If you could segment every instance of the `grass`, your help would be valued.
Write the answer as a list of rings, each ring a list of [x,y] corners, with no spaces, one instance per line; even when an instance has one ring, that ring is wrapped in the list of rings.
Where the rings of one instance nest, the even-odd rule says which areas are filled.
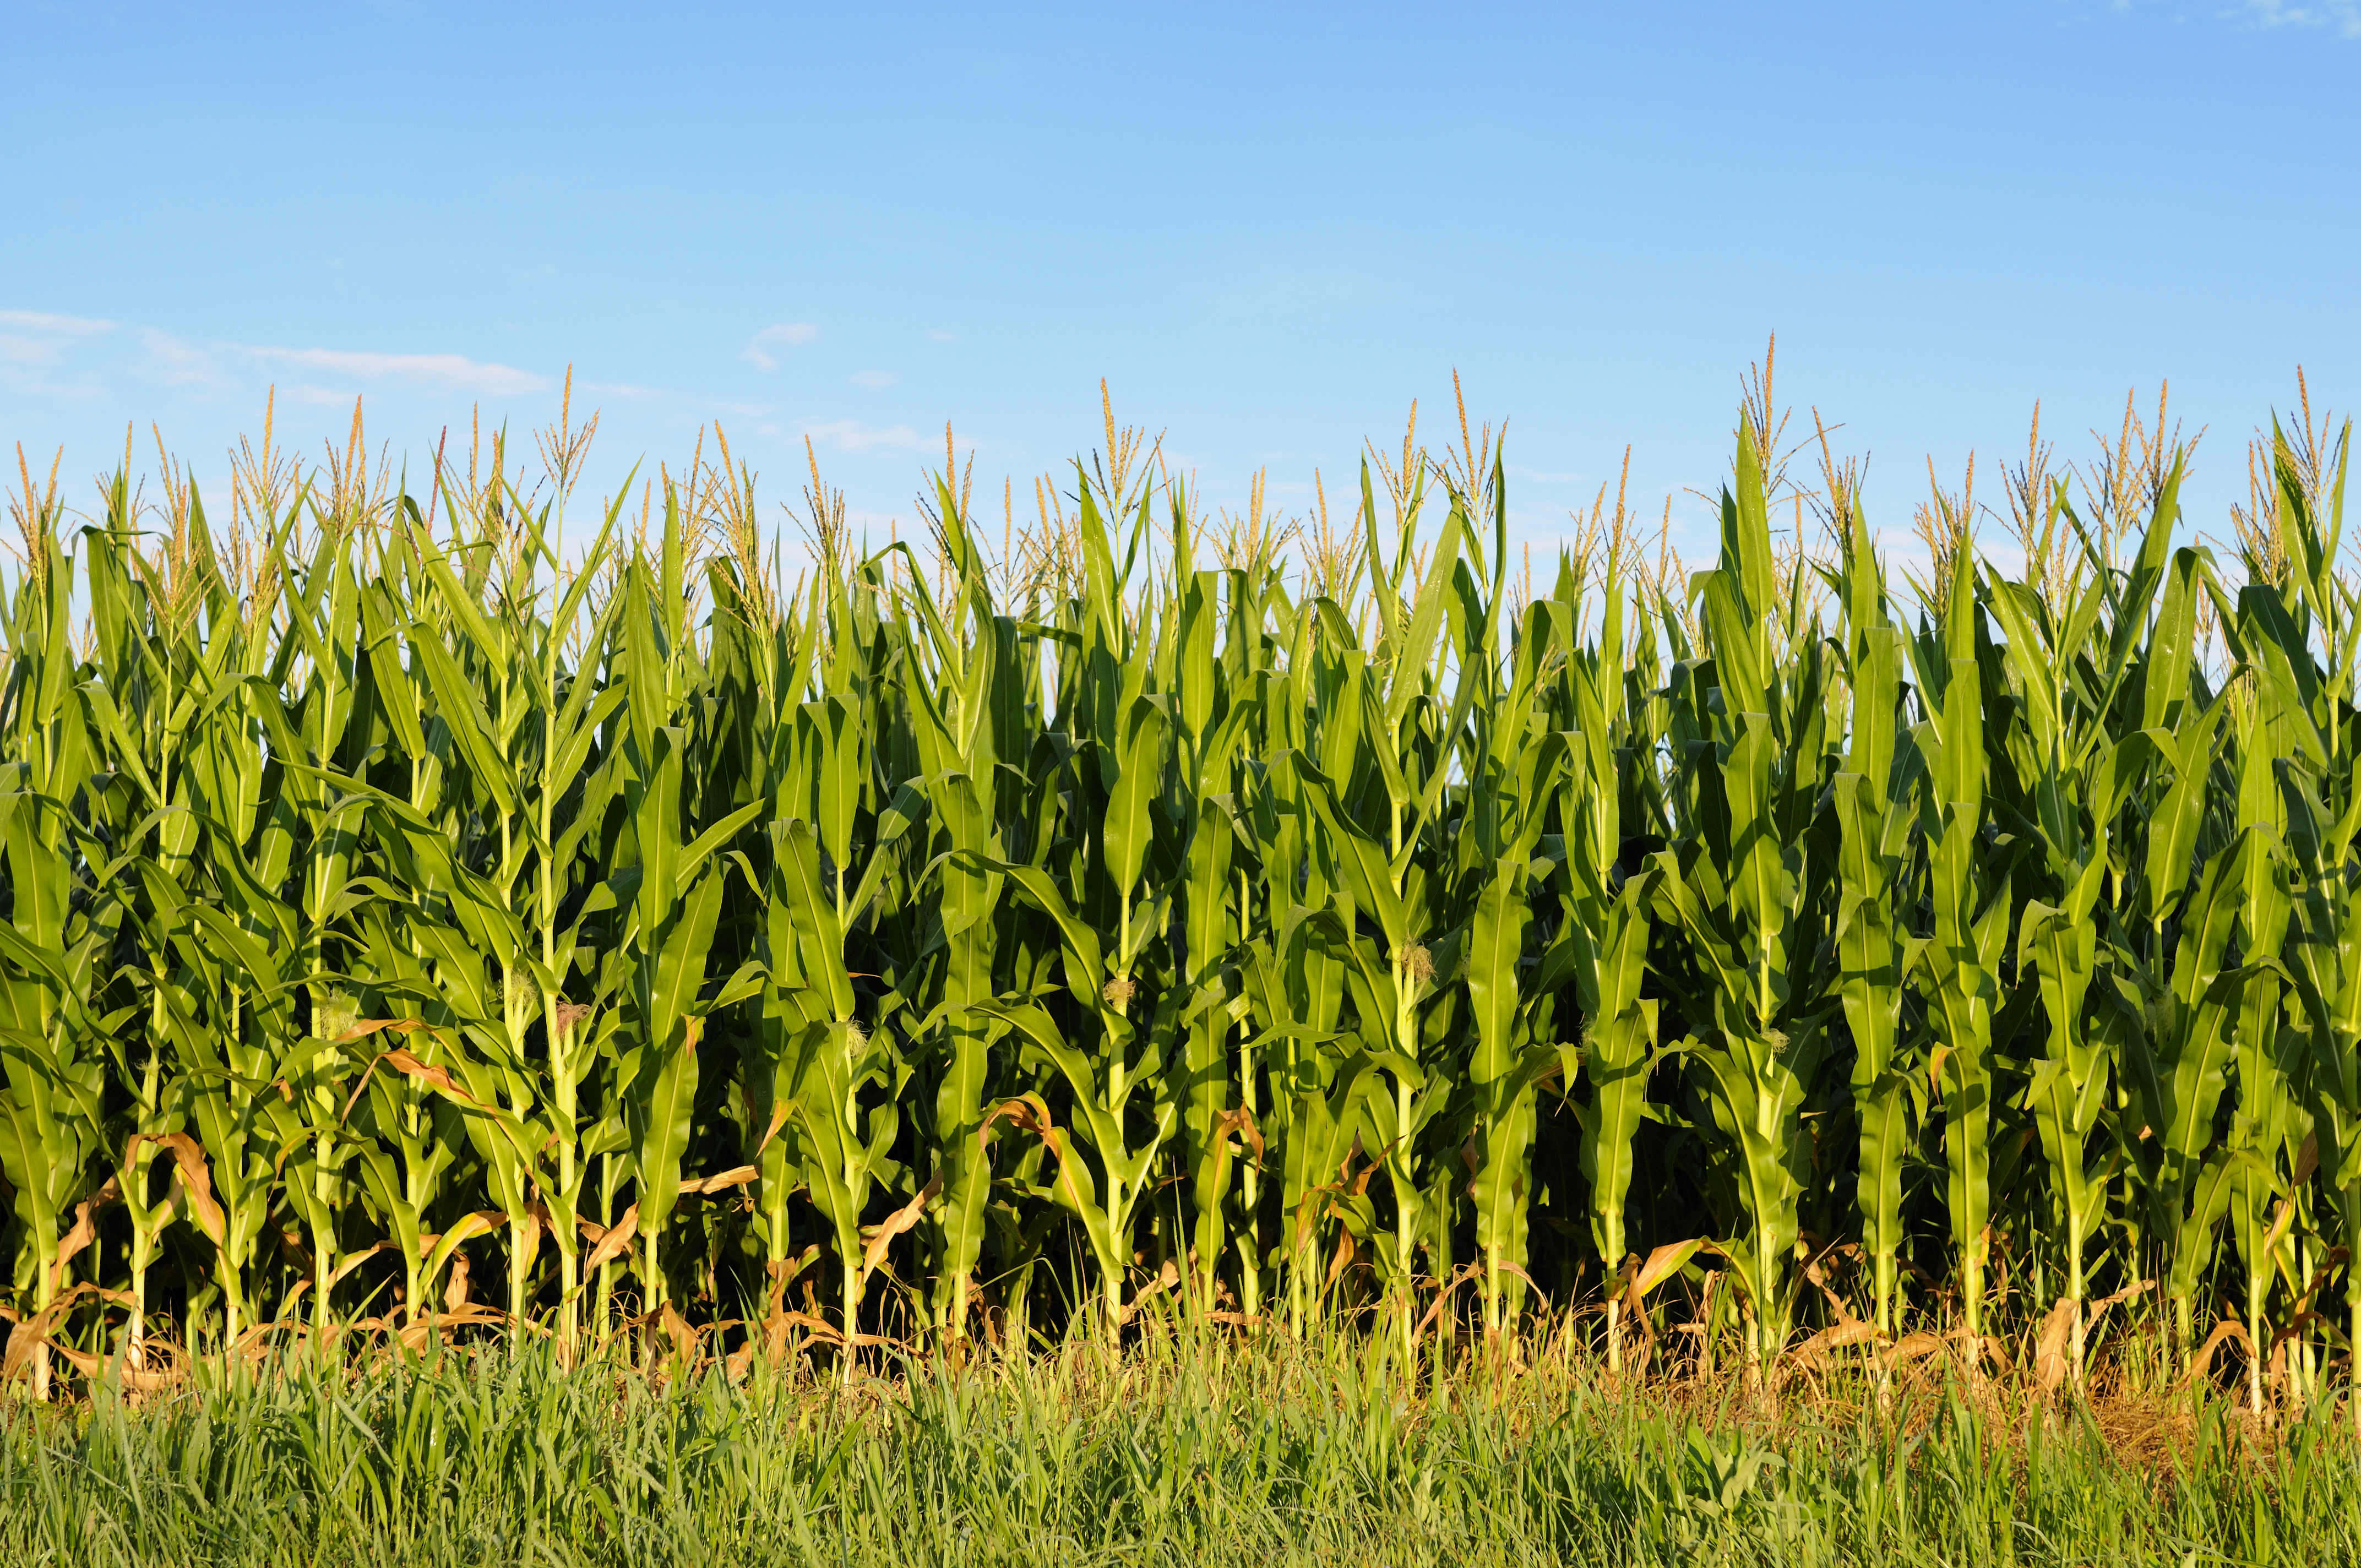
[[[848,1384],[759,1362],[734,1381],[719,1364],[668,1378],[603,1357],[569,1370],[544,1349],[469,1348],[331,1371],[290,1355],[234,1384],[213,1376],[139,1405],[104,1391],[71,1407],[14,1406],[0,1422],[0,1558],[20,1564],[997,1563],[2326,1563],[2361,1561],[2361,1458],[2330,1406],[2268,1432],[2213,1396],[2114,1392],[2062,1407],[1930,1371],[1878,1394],[1858,1373],[1803,1386],[1768,1411],[1728,1379],[1621,1379],[1546,1341],[1521,1342],[1514,1366],[1470,1349],[1457,1365],[1395,1360],[1389,1336],[1231,1341],[1181,1330],[1112,1356],[1084,1335],[1034,1358],[970,1365],[909,1362]]]

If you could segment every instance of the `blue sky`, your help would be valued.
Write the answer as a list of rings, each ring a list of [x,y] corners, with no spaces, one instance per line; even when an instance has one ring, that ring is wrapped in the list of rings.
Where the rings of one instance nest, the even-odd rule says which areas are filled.
[[[276,385],[280,431],[318,450],[365,397],[370,438],[417,464],[476,405],[519,431],[551,419],[566,367],[603,419],[588,486],[612,486],[635,457],[682,462],[705,422],[719,419],[773,503],[796,499],[806,436],[862,518],[902,518],[950,420],[991,497],[1098,444],[1100,378],[1215,502],[1238,505],[1260,468],[1280,510],[1308,508],[1314,468],[1346,485],[1364,436],[1396,444],[1411,399],[1439,436],[1457,368],[1477,418],[1509,418],[1512,512],[1521,535],[1546,547],[1631,444],[1633,488],[1650,510],[1667,493],[1692,543],[1727,457],[1740,375],[1778,333],[1780,399],[1843,424],[1839,444],[1871,454],[1869,505],[1889,531],[1977,448],[1984,499],[2038,397],[2065,458],[2169,377],[2177,412],[2207,430],[2191,507],[2209,529],[2245,485],[2243,441],[2308,367],[2315,399],[2342,408],[2361,386],[2361,5],[1988,0],[1976,4],[1138,7],[0,4],[0,435],[41,464],[60,445],[72,493],[151,421],[212,485]]]

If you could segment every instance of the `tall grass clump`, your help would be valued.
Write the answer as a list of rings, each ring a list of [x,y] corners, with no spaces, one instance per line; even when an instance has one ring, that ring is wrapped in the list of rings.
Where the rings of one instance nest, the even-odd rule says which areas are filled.
[[[1469,1363],[1438,1374],[1401,1366],[1387,1335],[1224,1343],[1184,1332],[1113,1354],[1093,1321],[1050,1354],[963,1370],[943,1361],[852,1384],[763,1361],[734,1380],[719,1365],[662,1384],[599,1351],[568,1369],[552,1346],[456,1348],[346,1367],[287,1359],[249,1378],[202,1377],[134,1409],[109,1389],[73,1413],[29,1406],[0,1418],[0,1550],[12,1563],[273,1565],[291,1562],[411,1568],[483,1563],[618,1564],[1373,1563],[1893,1564],[2162,1565],[2225,1561],[2268,1567],[2361,1562],[2361,1481],[2349,1439],[2321,1408],[2263,1442],[2221,1402],[2196,1411],[2103,1398],[2068,1413],[1950,1381],[1789,1402],[1769,1416],[1735,1384],[1634,1386],[1560,1343],[1536,1342],[1516,1376]]]

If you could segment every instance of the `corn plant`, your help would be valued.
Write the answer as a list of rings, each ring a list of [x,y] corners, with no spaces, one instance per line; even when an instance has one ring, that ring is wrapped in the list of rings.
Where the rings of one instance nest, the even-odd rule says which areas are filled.
[[[1159,1319],[1226,1332],[1371,1321],[1396,1358],[1450,1328],[1500,1334],[1559,1309],[1619,1367],[1639,1342],[1713,1365],[1736,1315],[1749,1373],[1767,1394],[1797,1357],[2033,1333],[2042,1377],[2081,1384],[2105,1307],[2155,1280],[2189,1371],[2232,1343],[2257,1408],[2317,1393],[2361,1226],[2361,970],[2350,962],[2357,601],[2341,569],[2341,458],[2312,433],[2269,436],[2235,563],[2191,535],[2180,445],[2109,451],[2084,488],[2026,480],[2026,524],[2062,547],[2008,577],[1960,506],[1918,603],[1893,586],[1852,478],[1825,494],[1828,558],[1816,559],[1761,407],[1748,410],[1709,569],[1687,577],[1617,534],[1520,578],[1498,444],[1367,456],[1343,528],[1221,515],[1111,416],[1102,451],[1038,488],[1038,525],[987,524],[950,452],[921,499],[928,538],[858,541],[815,471],[802,569],[760,525],[752,471],[702,455],[565,526],[582,434],[555,433],[540,490],[495,442],[412,488],[346,453],[316,475],[247,453],[221,528],[170,460],[159,508],[118,470],[79,532],[23,470],[24,564],[6,583],[0,736],[0,1153],[14,1319],[5,1365],[46,1388],[57,1353],[140,1372],[291,1335],[326,1354],[350,1322],[401,1343],[545,1328],[567,1356],[621,1335],[642,1354],[829,1354],[846,1376],[881,1343],[1019,1344],[1064,1313],[1116,1336]],[[1659,1341],[1656,1305],[1686,1298],[1694,1340]]]
[[[1689,1055],[1723,1155],[1731,1234],[1721,1245],[1744,1299],[1750,1376],[1762,1379],[1784,1348],[1790,1319],[1789,1261],[1798,1236],[1798,1204],[1812,1152],[1799,1117],[1828,1042],[1807,914],[1825,868],[1806,865],[1803,828],[1822,780],[1819,639],[1799,637],[1797,581],[1785,597],[1778,589],[1756,448],[1741,439],[1735,491],[1723,492],[1721,562],[1697,578],[1710,661],[1686,663],[1679,681],[1689,835],[1663,857],[1657,887],[1664,919],[1684,933],[1697,973],[1689,1017]],[[1801,641],[1804,654],[1791,666],[1779,662],[1789,641]]]

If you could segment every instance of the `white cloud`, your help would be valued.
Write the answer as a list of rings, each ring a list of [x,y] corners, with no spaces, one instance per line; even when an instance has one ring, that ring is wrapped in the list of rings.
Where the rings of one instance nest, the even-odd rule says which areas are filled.
[[[148,359],[139,371],[148,378],[168,386],[196,388],[211,391],[225,391],[234,389],[237,383],[220,365],[214,352],[158,329],[144,328],[137,334]]]
[[[2224,15],[2242,18],[2259,27],[2290,27],[2329,29],[2346,38],[2361,38],[2361,0],[2247,0]]]
[[[921,444],[921,436],[906,423],[879,428],[851,418],[804,423],[801,433],[815,442],[851,454],[881,448],[917,450]]]
[[[161,327],[26,310],[0,310],[0,384],[21,395],[89,397],[125,378],[203,398],[238,394],[266,378],[284,385],[291,400],[325,398],[348,403],[357,391],[409,390],[500,399],[545,392],[553,387],[549,378],[527,370],[456,353],[399,353],[188,338]]]
[[[50,335],[88,336],[114,331],[117,323],[108,321],[21,310],[0,310],[0,325]]]
[[[598,382],[585,380],[579,383],[579,389],[594,396],[623,401],[657,401],[670,399],[675,395],[662,389],[628,383]]]
[[[477,361],[457,354],[401,354],[272,346],[245,346],[242,352],[258,360],[356,378],[492,396],[509,396],[542,390],[550,385],[544,377],[500,364]]]
[[[577,395],[618,402],[631,403],[696,413],[702,419],[719,415],[737,419],[759,419],[776,412],[774,405],[706,397],[655,386],[577,379]]]
[[[2361,40],[2361,0],[2225,0],[2185,5],[2182,0],[2165,5],[2157,0],[2057,0],[2058,4],[2086,15],[2092,6],[2118,16],[2162,13],[2176,24],[2208,16],[2218,23],[2249,30],[2288,28],[2331,32],[2347,40]]]
[[[807,343],[818,335],[818,329],[815,323],[798,322],[773,324],[761,329],[750,338],[741,356],[766,372],[775,369],[779,361],[773,351]]]
[[[950,343],[960,341],[957,334],[942,329],[931,329],[926,334],[931,340],[941,343]]]
[[[56,363],[62,355],[60,345],[52,340],[0,333],[0,362],[25,365]]]
[[[881,389],[893,386],[896,380],[895,374],[888,371],[870,369],[857,372],[851,378],[853,384],[870,389]]]
[[[16,339],[8,334],[0,334],[0,389],[21,396],[64,400],[85,400],[104,395],[104,386],[85,373],[78,378],[48,351],[52,345]]]
[[[116,323],[39,312],[0,309],[0,386],[21,395],[67,398],[90,396],[95,389],[85,368],[79,382],[62,382],[52,378],[67,370],[68,363],[91,340],[115,330]]]
[[[280,397],[291,404],[327,408],[350,409],[354,396],[350,391],[296,382],[278,389]]]

